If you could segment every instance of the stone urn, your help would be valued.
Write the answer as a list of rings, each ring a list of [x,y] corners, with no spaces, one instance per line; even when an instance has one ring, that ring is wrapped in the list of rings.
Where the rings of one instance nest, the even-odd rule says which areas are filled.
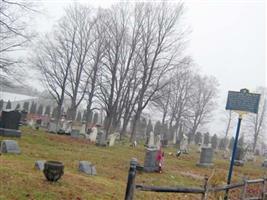
[[[48,181],[55,182],[59,180],[64,173],[64,167],[63,163],[56,161],[48,161],[44,163],[44,168],[43,172],[45,176]]]

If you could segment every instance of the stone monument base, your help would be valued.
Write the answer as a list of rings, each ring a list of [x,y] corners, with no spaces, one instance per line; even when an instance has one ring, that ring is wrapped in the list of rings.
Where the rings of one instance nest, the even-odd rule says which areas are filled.
[[[196,164],[198,167],[211,168],[215,165],[212,163],[198,163]]]
[[[13,137],[21,137],[21,132],[20,130],[12,129],[0,128],[0,136]]]

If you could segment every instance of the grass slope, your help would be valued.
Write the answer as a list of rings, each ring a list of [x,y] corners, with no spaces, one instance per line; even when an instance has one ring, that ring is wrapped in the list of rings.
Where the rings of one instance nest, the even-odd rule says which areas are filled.
[[[71,138],[72,137],[49,134],[43,131],[37,131],[24,127],[22,129],[22,137],[17,140],[22,151],[21,155],[5,154],[0,155],[0,200],[22,200],[26,199],[43,200],[53,200],[110,199],[123,199],[125,192],[129,162],[132,157],[136,157],[142,164],[144,160],[144,148],[141,144],[136,148],[131,148],[126,144],[121,143],[113,147],[104,148],[95,146],[84,140]],[[189,155],[183,155],[178,159],[173,156],[168,155],[168,152],[175,152],[175,148],[168,148],[163,150],[165,151],[165,166],[163,174],[153,173],[146,173],[138,174],[135,182],[149,185],[172,186],[201,186],[203,183],[201,176],[214,174],[209,183],[211,185],[219,185],[224,183],[228,167],[228,161],[219,159],[215,161],[215,167],[213,170],[196,167],[199,156],[194,149]],[[64,176],[56,183],[51,183],[47,182],[42,172],[34,169],[34,164],[36,160],[57,160],[63,162],[65,167]],[[263,176],[264,171],[260,166],[260,161],[253,163],[249,163],[244,167],[235,167],[234,181],[241,181],[243,174],[252,178],[258,178]],[[169,194],[145,192],[136,191],[135,195],[135,199],[199,199],[199,196],[180,194]],[[96,165],[98,176],[87,176],[77,171],[79,160],[87,160]],[[216,199],[216,196],[211,196],[210,199]],[[7,139],[0,136],[0,140]]]

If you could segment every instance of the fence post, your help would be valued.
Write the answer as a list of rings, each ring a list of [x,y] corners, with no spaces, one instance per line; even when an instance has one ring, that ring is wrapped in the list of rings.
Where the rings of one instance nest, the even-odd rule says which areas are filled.
[[[241,199],[244,200],[246,199],[246,195],[247,185],[247,177],[245,176],[244,175],[243,180],[244,186],[242,187],[241,194]]]
[[[125,200],[133,200],[135,185],[136,168],[136,167],[138,164],[138,162],[136,158],[132,158],[132,160],[130,162],[130,167],[128,173],[128,178],[126,190],[125,196]]]
[[[209,176],[205,175],[204,180],[204,191],[202,195],[202,198],[200,199],[205,200],[208,198],[208,177]]]

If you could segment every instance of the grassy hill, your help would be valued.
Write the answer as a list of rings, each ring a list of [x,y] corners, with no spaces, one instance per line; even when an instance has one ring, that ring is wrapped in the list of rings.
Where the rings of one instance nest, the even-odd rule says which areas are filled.
[[[22,137],[17,140],[22,151],[21,155],[5,154],[0,155],[0,200],[20,200],[27,199],[42,200],[53,199],[57,200],[106,199],[123,199],[125,191],[130,158],[135,157],[143,164],[145,154],[143,145],[140,145],[136,148],[132,148],[127,144],[120,143],[113,147],[97,147],[87,141],[64,136],[49,134],[41,130],[37,131],[24,127],[22,129]],[[174,156],[168,154],[171,152],[175,153],[175,148],[165,148],[165,164],[163,174],[153,173],[146,173],[138,174],[136,182],[148,185],[175,186],[201,186],[203,183],[203,175],[213,175],[209,182],[210,185],[220,185],[224,183],[226,178],[229,162],[228,160],[222,160],[220,154],[215,154],[215,165],[214,169],[204,169],[196,166],[199,156],[194,149],[187,155],[183,155],[178,159]],[[34,164],[36,160],[56,160],[64,163],[65,168],[63,177],[57,183],[51,183],[47,182],[42,172],[34,169]],[[263,177],[265,171],[260,166],[261,161],[258,157],[258,161],[253,163],[248,163],[243,167],[235,167],[234,177],[233,181],[240,181],[244,175],[253,178]],[[167,194],[136,191],[135,195],[136,199],[199,199],[199,196],[179,194]],[[97,171],[97,176],[89,176],[78,172],[78,162],[81,160],[87,160],[95,164]],[[7,139],[0,136],[0,140]],[[211,196],[211,200],[218,197]]]

